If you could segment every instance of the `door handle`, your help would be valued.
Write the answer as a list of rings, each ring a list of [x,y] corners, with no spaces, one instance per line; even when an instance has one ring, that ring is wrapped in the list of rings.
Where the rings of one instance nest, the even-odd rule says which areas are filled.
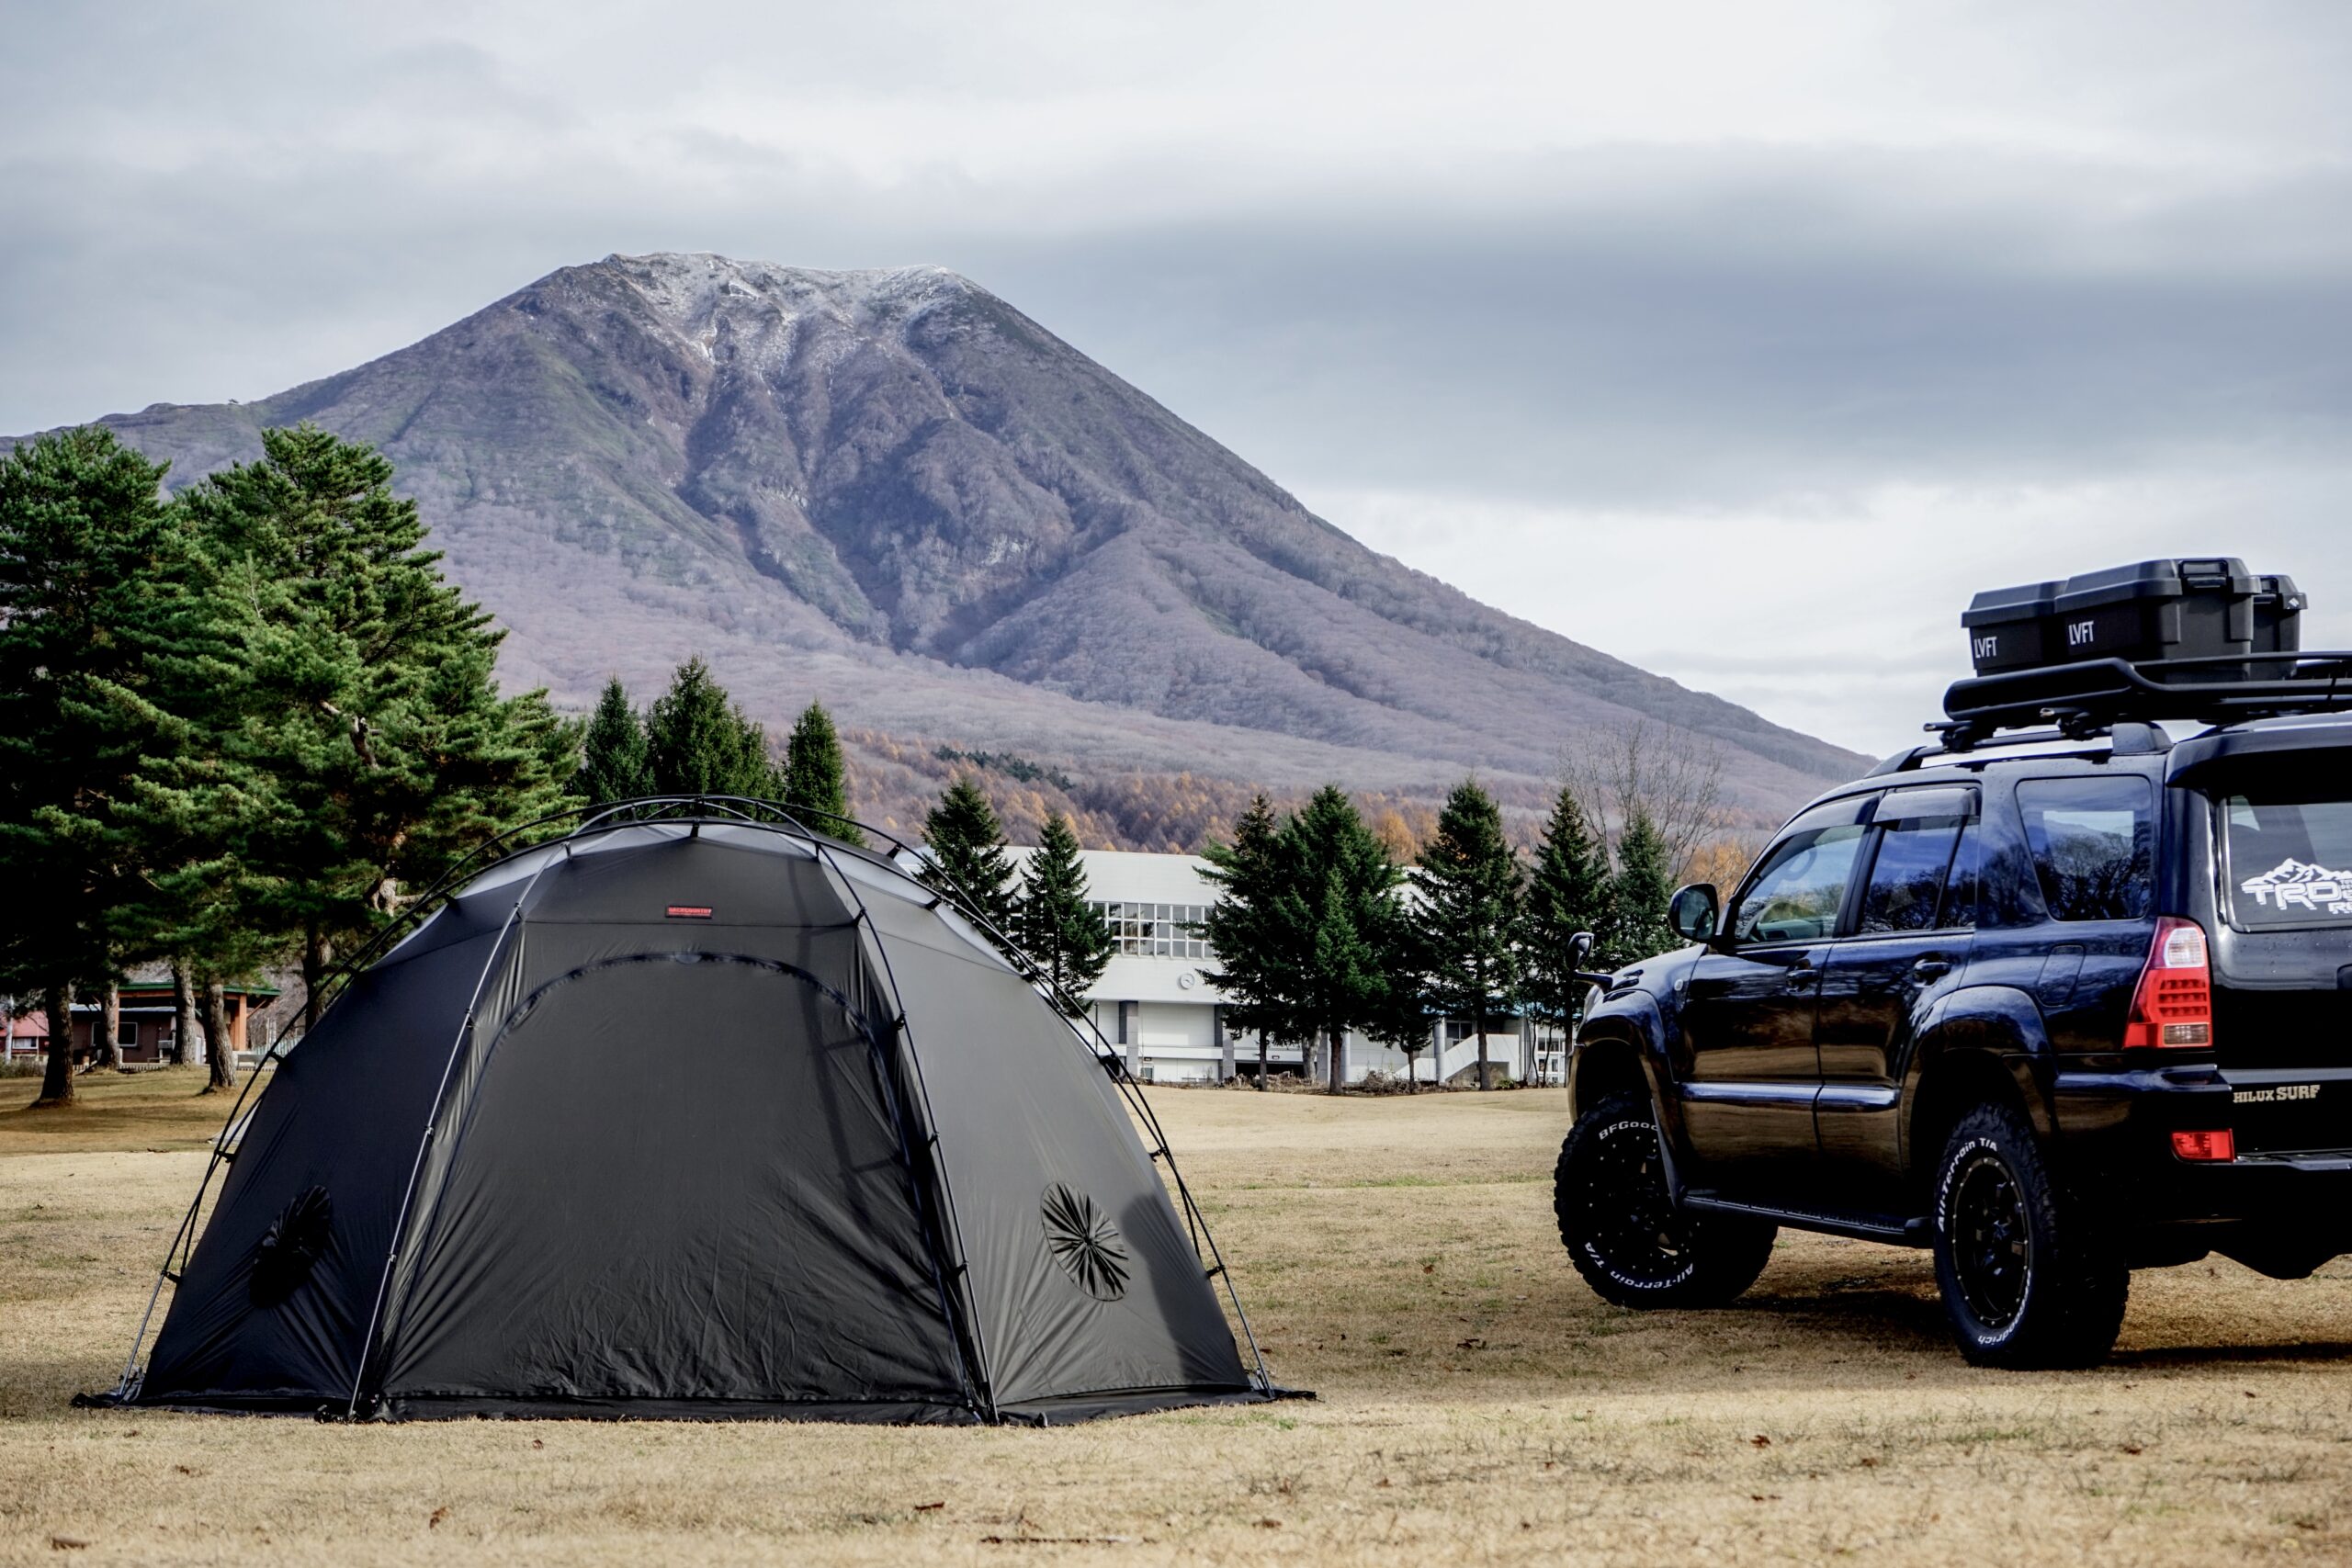
[[[1786,972],[1786,984],[1792,987],[1811,982],[1818,976],[1819,971],[1810,961],[1792,965]]]
[[[1952,967],[1951,962],[1936,957],[1922,957],[1912,965],[1912,973],[1922,979],[1932,980],[1949,974]]]

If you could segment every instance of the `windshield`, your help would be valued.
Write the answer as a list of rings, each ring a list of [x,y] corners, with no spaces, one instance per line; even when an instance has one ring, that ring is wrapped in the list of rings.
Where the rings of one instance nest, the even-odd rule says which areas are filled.
[[[2306,792],[2231,795],[2222,801],[2225,842],[2224,901],[2231,925],[2248,931],[2310,925],[2352,925],[2352,799],[2313,798]]]

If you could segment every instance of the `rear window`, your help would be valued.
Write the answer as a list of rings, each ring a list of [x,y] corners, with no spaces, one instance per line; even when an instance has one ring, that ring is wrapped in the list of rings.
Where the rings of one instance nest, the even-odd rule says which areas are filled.
[[[2067,921],[2145,919],[2153,909],[2153,815],[2151,792],[2146,781],[2133,775],[2023,782],[2018,787],[2018,802],[2044,901],[2052,919]]]
[[[2244,930],[2352,922],[2352,801],[2261,795],[2233,795],[2222,800],[2226,856],[2225,897],[2230,923]]]

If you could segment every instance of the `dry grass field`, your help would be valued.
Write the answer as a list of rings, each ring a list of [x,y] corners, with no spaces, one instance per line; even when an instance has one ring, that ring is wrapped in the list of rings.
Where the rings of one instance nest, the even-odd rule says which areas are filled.
[[[1315,1403],[1162,1415],[1056,1430],[912,1430],[819,1426],[472,1422],[394,1427],[71,1410],[71,1393],[108,1384],[218,1111],[181,1072],[97,1083],[85,1111],[0,1116],[0,1560],[13,1562],[2185,1562],[2352,1560],[2352,1263],[2300,1284],[2272,1283],[2225,1261],[2138,1276],[2119,1355],[2100,1372],[2018,1376],[1969,1370],[1945,1342],[1925,1255],[1789,1236],[1751,1296],[1721,1313],[1644,1315],[1604,1306],[1577,1280],[1551,1234],[1547,1174],[1565,1109],[1557,1091],[1340,1100],[1230,1092],[1161,1092],[1154,1100],[1216,1224],[1279,1378],[1321,1393]]]

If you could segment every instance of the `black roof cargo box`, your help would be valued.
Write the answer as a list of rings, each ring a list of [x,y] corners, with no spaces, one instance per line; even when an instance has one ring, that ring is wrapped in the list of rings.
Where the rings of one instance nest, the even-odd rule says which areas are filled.
[[[2146,561],[2070,577],[2053,603],[2059,633],[2053,653],[2064,660],[2118,658],[2129,660],[2217,657],[2252,652],[2255,577],[2234,558]]]
[[[1975,594],[1961,620],[1970,635],[1973,666],[1979,674],[2038,666],[2058,656],[2045,650],[2045,634],[2050,624],[2055,597],[2064,585],[2061,581],[1984,591]]]
[[[2301,648],[2300,616],[2307,602],[2290,577],[2283,575],[2263,575],[2256,579],[2257,586],[2253,601],[2253,650],[2256,654],[2297,652]]]
[[[2267,606],[2264,619],[2270,636],[2293,637],[2301,604],[2289,579],[2258,579],[2233,557],[2149,560],[2070,577],[2063,581],[1993,590],[1976,595],[1961,619],[1970,634],[1973,665],[1979,675],[2076,660],[2118,658],[2132,661],[2240,656],[2257,651],[2293,651],[2296,644],[2264,649],[2256,647],[2257,607]]]

